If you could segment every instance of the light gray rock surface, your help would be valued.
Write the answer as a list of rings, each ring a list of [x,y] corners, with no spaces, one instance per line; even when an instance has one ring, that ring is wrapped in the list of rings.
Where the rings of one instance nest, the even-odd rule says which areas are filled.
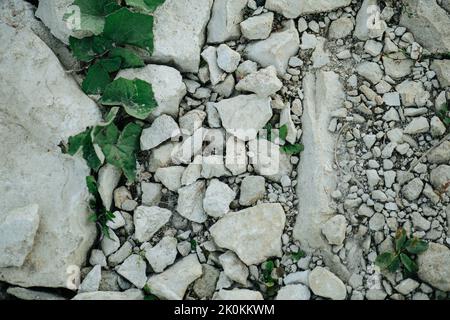
[[[243,14],[247,4],[247,0],[216,0],[212,8],[212,12],[207,29],[207,43],[221,43],[230,40],[235,40],[239,38],[241,33],[239,24],[243,21]]]
[[[351,2],[351,0],[306,0],[302,1],[290,0],[267,0],[265,7],[268,9],[284,15],[287,19],[296,18],[302,15],[314,14],[322,12],[332,11],[341,7],[348,6]]]
[[[450,249],[443,245],[435,243],[430,243],[428,250],[418,256],[417,263],[419,268],[418,275],[420,279],[441,290],[445,292],[450,291],[450,270],[448,267],[450,264]]]
[[[151,239],[154,234],[171,219],[172,213],[170,210],[154,206],[152,207],[143,206],[139,206],[134,212],[133,219],[134,217],[135,232],[135,236],[136,240],[142,243]]]
[[[345,300],[347,293],[346,288],[344,284],[338,277],[328,270],[322,267],[316,267],[309,275],[309,286],[313,293],[319,296],[327,298],[334,300]]]

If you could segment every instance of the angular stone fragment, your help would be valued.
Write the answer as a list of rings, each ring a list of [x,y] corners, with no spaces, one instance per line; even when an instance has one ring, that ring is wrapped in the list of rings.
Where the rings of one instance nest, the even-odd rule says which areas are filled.
[[[137,241],[142,243],[150,240],[157,231],[169,221],[173,213],[169,210],[161,208],[155,206],[151,207],[143,206],[139,206],[134,212],[135,237]]]
[[[198,181],[190,185],[179,188],[178,193],[179,195],[176,209],[179,214],[187,219],[198,223],[202,223],[206,221],[207,217],[203,207],[203,201],[205,190],[205,181]]]
[[[284,15],[287,19],[296,18],[302,15],[314,14],[324,12],[332,11],[341,7],[348,6],[351,2],[351,0],[305,0],[301,1],[295,0],[267,0],[265,6],[268,9]]]
[[[343,282],[335,275],[333,273],[322,267],[318,266],[309,274],[309,285],[314,294],[327,298],[334,300],[343,300],[346,298],[347,292],[346,288]]]
[[[429,248],[423,253],[418,256],[417,262],[419,270],[418,275],[420,279],[428,283],[434,287],[445,292],[450,291],[450,249],[442,244],[433,243],[429,243]]]
[[[213,5],[211,18],[209,19],[207,42],[210,43],[222,43],[231,40],[237,40],[240,36],[240,28],[239,24],[243,21],[244,8],[248,5],[246,0],[216,0]]]

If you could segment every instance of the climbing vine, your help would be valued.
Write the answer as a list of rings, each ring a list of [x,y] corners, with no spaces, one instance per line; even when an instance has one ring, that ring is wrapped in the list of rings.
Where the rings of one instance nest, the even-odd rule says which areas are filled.
[[[95,175],[102,165],[107,163],[121,169],[128,181],[133,182],[136,177],[136,154],[139,149],[139,143],[143,122],[157,106],[151,84],[139,79],[128,79],[116,76],[121,69],[145,67],[143,59],[137,54],[138,50],[144,50],[151,55],[153,51],[153,13],[165,0],[75,0],[73,4],[79,10],[75,10],[79,22],[75,29],[93,35],[81,38],[70,37],[69,46],[75,58],[79,60],[83,67],[84,78],[81,87],[86,94],[98,96],[98,101],[107,111],[103,122],[69,139],[66,151],[69,155],[81,154]],[[114,218],[114,215],[103,207],[94,176],[88,176],[87,185],[92,195],[91,208],[94,212],[90,219],[100,224],[103,232],[107,234],[106,223]],[[74,18],[74,11],[64,17],[68,21]]]

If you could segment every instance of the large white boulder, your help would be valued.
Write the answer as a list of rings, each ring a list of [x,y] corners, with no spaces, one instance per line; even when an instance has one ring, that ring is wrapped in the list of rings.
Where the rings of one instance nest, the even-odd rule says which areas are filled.
[[[301,0],[303,1],[295,0],[267,0],[265,6],[268,9],[284,15],[287,18],[291,19],[296,18],[302,15],[314,14],[322,12],[332,11],[336,9],[341,7],[348,6],[351,2],[351,0]]]
[[[302,154],[298,169],[299,175],[298,191],[299,203],[299,212],[293,234],[294,238],[298,239],[304,248],[327,248],[327,243],[321,233],[322,226],[333,216],[334,211],[331,206],[330,194],[336,189],[337,171],[333,168],[335,139],[328,131],[328,127],[332,111],[339,108],[344,100],[343,88],[336,73],[319,71],[315,74],[309,73],[304,77],[303,85],[305,97],[303,117],[302,115],[303,133],[302,139],[305,149]]]
[[[25,205],[38,204],[40,220],[33,247],[22,267],[0,268],[0,280],[26,287],[34,286],[53,287],[64,287],[79,281],[78,267],[84,263],[87,253],[96,236],[95,224],[88,222],[89,213],[87,203],[89,195],[84,178],[89,174],[89,170],[83,159],[62,154],[58,146],[59,143],[101,121],[101,115],[94,102],[82,93],[73,79],[64,70],[51,50],[35,35],[27,29],[15,29],[0,22],[0,70],[0,98],[3,102],[0,106],[0,135],[3,142],[0,148],[0,156],[2,163],[0,170],[0,216]],[[73,290],[76,286],[70,286]]]

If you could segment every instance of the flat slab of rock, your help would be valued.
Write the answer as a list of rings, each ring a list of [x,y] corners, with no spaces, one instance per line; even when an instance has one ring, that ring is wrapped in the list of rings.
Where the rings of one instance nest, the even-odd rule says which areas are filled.
[[[344,97],[343,90],[338,75],[333,72],[324,72],[320,71],[315,74],[310,73],[306,75],[303,84],[305,96],[304,105],[304,112],[302,117],[303,139],[305,150],[302,154],[298,169],[298,185],[297,192],[299,199],[299,212],[293,234],[294,238],[299,240],[303,248],[327,248],[327,243],[321,233],[322,226],[333,216],[334,212],[330,205],[331,201],[330,195],[335,190],[337,177],[336,171],[333,167],[335,138],[329,133],[328,128],[331,112],[342,105]]]
[[[403,2],[404,7],[399,24],[407,28],[414,34],[416,41],[422,45],[432,53],[448,53],[450,50],[450,34],[448,31],[450,28],[450,14],[437,4],[436,0],[411,0]]]
[[[151,288],[151,292],[159,298],[165,300],[182,300],[186,290],[189,285],[202,275],[202,266],[198,261],[196,254],[191,254],[177,262],[172,266],[162,273],[157,275],[151,276],[148,280],[147,284]]]
[[[213,295],[213,300],[264,300],[262,294],[258,291],[251,290],[247,289],[236,289],[228,290],[222,289]]]
[[[179,214],[189,220],[194,222],[201,223],[205,222],[207,218],[206,214],[203,207],[203,200],[205,192],[206,186],[205,181],[198,181],[190,185],[183,187],[178,190],[179,195],[176,209]]]
[[[153,207],[141,206],[134,211],[135,237],[138,241],[142,243],[150,240],[155,233],[171,219],[172,213],[170,210],[154,206]]]
[[[269,97],[261,97],[254,95],[241,95],[228,99],[222,100],[214,105],[219,113],[224,128],[231,134],[232,134],[241,140],[246,141],[255,139],[259,130],[263,128],[272,116],[272,110]]]
[[[300,17],[298,16],[312,14],[323,12],[332,11],[341,7],[348,6],[351,2],[351,0],[305,0],[301,1],[297,0],[267,0],[265,6],[268,9],[284,15],[285,17],[290,19]]]
[[[440,83],[442,87],[449,87],[450,85],[450,60],[434,60],[431,66],[431,69],[436,72],[436,74]]]
[[[77,84],[64,70],[51,50],[35,35],[26,29],[15,29],[0,22],[0,67],[2,71],[0,75],[0,134],[3,142],[0,148],[0,156],[2,163],[0,170],[0,216],[18,208],[31,204],[38,204],[40,220],[32,249],[21,267],[0,268],[0,280],[26,287],[36,286],[43,287],[66,287],[70,281],[77,282],[79,277],[75,272],[72,280],[68,275],[67,271],[84,263],[88,252],[96,236],[95,224],[88,222],[89,212],[87,202],[89,195],[86,185],[85,178],[90,172],[83,159],[62,154],[57,144],[101,121],[101,115],[95,103],[82,93]]]
[[[280,204],[262,204],[246,209],[237,212],[229,213],[222,218],[209,229],[214,241],[219,247],[228,249],[234,251],[245,264],[249,265],[262,263],[271,257],[281,257],[281,235],[284,228],[286,217],[283,209]]]
[[[429,248],[423,253],[418,256],[417,263],[419,268],[418,275],[420,279],[428,283],[434,287],[445,292],[450,291],[450,249],[443,245],[435,243],[429,243]]]
[[[174,263],[177,255],[177,242],[176,238],[172,237],[164,237],[160,242],[150,249],[146,250],[145,255],[146,258],[155,272],[162,272],[168,266]]]
[[[138,289],[130,289],[123,292],[115,291],[101,291],[81,293],[76,295],[72,300],[119,300],[117,301],[124,300],[143,300],[144,296],[143,291]]]
[[[250,43],[245,50],[245,56],[250,60],[257,62],[263,67],[274,66],[276,69],[279,76],[283,76],[286,72],[288,66],[288,62],[291,57],[297,54],[300,46],[300,41],[298,32],[294,22],[291,19],[284,24],[284,27],[281,31],[271,34],[267,39]]]
[[[200,52],[205,40],[205,30],[211,14],[211,8],[213,4],[213,0],[167,0],[154,12],[154,25],[153,29],[154,37],[154,51],[151,60],[159,63],[172,64],[176,66],[181,72],[197,72],[200,64]]]
[[[169,66],[157,65],[149,64],[142,68],[126,69],[119,72],[116,78],[123,78],[132,80],[136,78],[146,81],[151,84],[158,106],[152,113],[150,117],[155,118],[163,114],[169,115],[175,118],[178,118],[179,105],[182,99],[185,95],[187,91],[181,75],[179,71]]]

